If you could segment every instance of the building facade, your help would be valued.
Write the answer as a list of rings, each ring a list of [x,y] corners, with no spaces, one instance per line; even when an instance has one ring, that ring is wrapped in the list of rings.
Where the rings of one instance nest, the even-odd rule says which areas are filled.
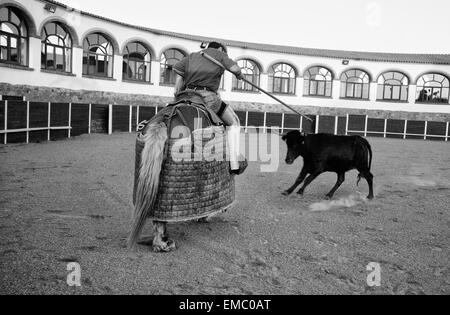
[[[54,1],[34,0],[0,0],[0,92],[2,99],[0,110],[0,131],[4,136],[4,142],[16,142],[51,139],[53,134],[69,136],[97,130],[109,132],[133,130],[139,120],[153,114],[173,97],[174,74],[170,67],[186,55],[200,49],[200,42],[218,40],[228,45],[228,55],[239,63],[246,78],[302,112],[315,118],[314,130],[344,134],[356,134],[448,140],[450,115],[450,55],[437,55],[355,52],[313,49],[268,45],[208,38],[135,26],[76,10]],[[249,85],[235,80],[230,73],[225,73],[220,95],[236,109],[244,127],[259,126],[265,128],[280,127],[284,129],[304,128],[307,123]],[[87,119],[82,128],[75,125],[77,120]]]

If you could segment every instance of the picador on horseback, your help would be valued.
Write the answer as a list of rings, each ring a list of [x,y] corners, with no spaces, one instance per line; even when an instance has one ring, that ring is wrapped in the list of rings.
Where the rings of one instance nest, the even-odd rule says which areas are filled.
[[[175,242],[168,237],[166,225],[171,222],[182,222],[190,220],[200,220],[228,209],[234,201],[234,176],[242,173],[248,165],[239,153],[240,122],[233,109],[225,104],[217,93],[224,70],[210,59],[224,65],[227,70],[234,73],[238,79],[242,79],[241,68],[228,57],[226,47],[218,42],[211,42],[205,50],[189,55],[175,65],[173,69],[177,76],[175,88],[175,101],[168,105],[149,121],[142,126],[137,138],[136,151],[135,183],[133,197],[135,208],[132,229],[128,244],[130,248],[135,247],[147,219],[152,220],[154,229],[153,250],[157,252],[167,252],[175,249]],[[209,151],[208,159],[198,152]]]

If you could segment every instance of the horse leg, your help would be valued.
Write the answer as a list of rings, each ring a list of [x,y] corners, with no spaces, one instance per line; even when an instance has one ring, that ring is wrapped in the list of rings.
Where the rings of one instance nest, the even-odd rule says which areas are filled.
[[[155,232],[152,245],[154,253],[155,252],[169,252],[175,249],[176,248],[175,243],[173,240],[169,239],[167,231],[167,223],[163,222],[155,221],[153,222],[154,228],[154,234]]]

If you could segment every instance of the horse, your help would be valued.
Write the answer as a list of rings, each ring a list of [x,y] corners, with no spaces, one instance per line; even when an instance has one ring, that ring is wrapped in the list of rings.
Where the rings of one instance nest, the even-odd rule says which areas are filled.
[[[170,239],[167,230],[167,224],[195,220],[201,220],[225,211],[233,204],[235,197],[234,175],[230,172],[229,162],[226,157],[227,150],[225,126],[219,117],[206,106],[201,95],[193,91],[184,91],[177,94],[174,102],[168,105],[160,111],[149,121],[144,122],[137,136],[136,143],[135,177],[133,195],[134,211],[131,231],[128,241],[128,247],[132,249],[136,247],[142,230],[147,220],[152,220],[154,229],[152,244],[153,252],[167,252],[177,249],[174,240]],[[211,151],[213,158],[201,154],[205,148]]]

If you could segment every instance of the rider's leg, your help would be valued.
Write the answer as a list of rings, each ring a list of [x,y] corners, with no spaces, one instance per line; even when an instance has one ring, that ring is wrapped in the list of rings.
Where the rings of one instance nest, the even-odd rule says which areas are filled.
[[[231,170],[239,170],[240,132],[240,122],[238,117],[232,108],[229,105],[221,117],[224,122],[227,126],[227,136],[230,155],[229,156],[230,160],[230,164]]]
[[[239,159],[240,137],[240,123],[238,117],[230,106],[227,106],[224,112],[220,117],[223,121],[227,127],[227,135],[229,150],[230,167],[233,172],[239,170]],[[206,105],[216,113],[220,111],[222,107],[222,101],[220,97],[217,93],[201,90],[203,91],[196,91],[203,96]]]

